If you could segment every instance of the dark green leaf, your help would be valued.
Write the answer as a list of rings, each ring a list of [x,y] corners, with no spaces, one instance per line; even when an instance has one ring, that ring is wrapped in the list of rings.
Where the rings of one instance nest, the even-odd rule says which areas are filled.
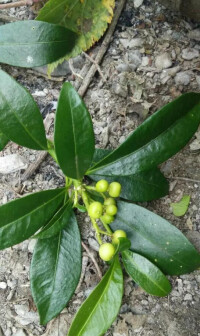
[[[0,130],[0,151],[3,150],[9,141],[9,140]]]
[[[47,149],[47,144],[43,122],[39,109],[36,103],[33,99],[29,92],[23,87],[17,83],[14,79],[0,69],[0,130],[11,140],[22,146],[34,149],[40,150]]]
[[[0,207],[0,249],[3,249],[19,243],[32,236],[36,232],[44,225],[47,223],[60,206],[64,199],[64,195],[65,189],[58,189],[54,190],[49,190],[36,193],[32,194],[16,200],[10,202]]]
[[[173,212],[174,215],[177,216],[181,216],[185,215],[185,214],[187,211],[190,201],[190,196],[188,195],[184,195],[180,201],[175,203],[172,203],[170,204],[172,208]]]
[[[127,237],[131,240],[132,245],[132,250],[142,255],[157,265],[165,274],[176,275],[187,273],[194,270],[200,266],[200,255],[194,247],[179,230],[164,219],[157,215],[139,206],[130,203],[119,201],[118,204],[118,213],[115,220],[111,225],[112,230],[122,229],[127,233]]]
[[[96,174],[88,176],[95,181],[102,179],[106,179],[109,183],[115,181],[119,182],[122,186],[122,190],[120,196],[122,198],[136,202],[140,202],[149,201],[154,199],[158,199],[168,194],[169,190],[169,184],[168,182],[158,168],[153,168],[151,170],[128,176],[113,176],[115,177],[95,175]],[[100,149],[95,149],[93,160],[93,164],[97,162],[102,159],[111,152],[110,150]]]
[[[83,213],[87,212],[87,211],[86,207],[77,203],[75,207],[81,212]]]
[[[129,239],[125,238],[118,238],[119,242],[119,243],[116,249],[116,252],[121,252],[127,250],[131,247],[131,243]]]
[[[69,301],[75,290],[79,280],[81,271],[81,244],[79,231],[75,216],[72,211],[71,217],[66,226],[58,235],[47,239],[38,240],[34,252],[31,267],[31,284],[32,294],[40,315],[40,321],[43,325],[59,314]]]
[[[70,83],[64,83],[61,92],[56,113],[55,130],[54,138],[56,155],[60,166],[66,176],[76,179],[81,179],[91,163],[94,152],[94,136],[92,123],[90,115],[84,103]]]
[[[114,151],[101,161],[88,170],[87,175],[96,174],[114,176],[116,175],[121,176],[130,175],[154,168],[155,167],[169,158],[186,145],[198,128],[200,121],[200,93],[188,93],[183,95],[164,107],[149,118],[129,136],[127,140]]]
[[[71,201],[68,201],[63,207],[58,210],[58,211],[49,222],[48,224],[44,226],[42,230],[36,235],[32,238],[44,239],[45,238],[49,238],[58,234],[67,224],[71,216],[72,210],[72,205]]]
[[[54,62],[72,50],[75,44],[77,35],[72,31],[58,25],[42,22],[29,20],[27,21],[20,21],[0,26],[0,62],[16,66],[27,67],[33,67],[40,66]]]
[[[112,264],[107,272],[101,281],[83,304],[74,319],[68,334],[68,336],[99,336],[103,335],[110,326],[115,319],[117,315],[120,308],[122,298],[123,290],[123,276],[119,260],[117,255],[114,259]]]
[[[160,296],[160,297],[168,295],[171,290],[171,286],[168,280],[160,270],[152,263],[147,259],[140,255],[130,251],[126,251],[122,253],[122,257],[123,263],[127,272],[134,281],[139,285],[148,293],[152,295]]]

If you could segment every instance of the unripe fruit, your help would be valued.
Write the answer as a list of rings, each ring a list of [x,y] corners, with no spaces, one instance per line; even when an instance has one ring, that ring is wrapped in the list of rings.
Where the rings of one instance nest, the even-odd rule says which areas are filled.
[[[106,261],[110,261],[113,257],[115,253],[115,249],[113,245],[110,243],[105,243],[101,245],[99,249],[99,255],[102,260]]]
[[[97,192],[101,192],[103,193],[107,191],[109,186],[108,182],[105,180],[103,179],[99,181],[96,183],[96,190]]]
[[[113,222],[114,220],[114,216],[111,216],[107,214],[105,214],[101,217],[104,223],[109,224]]]
[[[119,196],[121,192],[121,184],[117,182],[112,182],[109,186],[109,191],[108,191],[110,196],[113,197],[119,197]]]
[[[104,202],[104,204],[105,206],[110,205],[116,205],[116,203],[115,199],[110,197],[111,198],[107,198]]]
[[[116,215],[117,211],[118,210],[116,205],[108,205],[106,208],[106,214],[107,214],[111,216],[112,216]]]
[[[122,230],[117,230],[113,233],[113,237],[112,242],[115,246],[116,245],[119,243],[119,239],[117,238],[126,238],[127,236],[126,232]]]
[[[103,207],[101,203],[99,202],[94,202],[90,204],[88,211],[90,217],[96,219],[100,218],[102,215],[103,211]]]

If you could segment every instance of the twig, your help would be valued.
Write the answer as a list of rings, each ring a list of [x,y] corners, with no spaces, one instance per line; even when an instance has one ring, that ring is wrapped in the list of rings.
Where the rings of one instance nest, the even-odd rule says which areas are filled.
[[[68,62],[71,73],[72,71],[72,75],[74,75],[76,77],[81,78],[79,79],[83,80],[83,77],[75,71],[73,64],[72,58],[71,60],[70,58]]]
[[[90,60],[90,62],[94,64],[96,66],[97,70],[102,78],[103,82],[106,82],[106,79],[102,71],[101,70],[101,69],[98,63],[91,57],[86,53],[84,52],[82,52],[85,57]]]
[[[6,23],[14,22],[18,21],[22,20],[21,19],[11,16],[0,14],[0,21]]]
[[[82,270],[79,282],[77,287],[75,293],[78,293],[82,283],[85,275],[86,269],[88,262],[88,258],[87,256],[83,256],[82,261]]]
[[[100,64],[107,49],[109,45],[116,26],[121,13],[126,2],[126,0],[120,0],[114,16],[109,28],[106,34],[100,49],[94,61],[96,63],[91,66],[89,71],[88,72],[87,67],[84,67],[82,72],[81,73],[81,77],[85,79],[83,83],[80,87],[78,91],[79,95],[82,97],[84,96],[97,70],[97,64],[99,65]],[[30,177],[38,168],[43,161],[47,156],[47,152],[42,152],[39,156],[35,163],[31,164],[27,169],[22,176],[22,181],[24,181]],[[76,85],[76,89],[78,89],[80,80],[79,78]],[[83,74],[87,74],[86,76]]]
[[[20,1],[14,2],[3,4],[0,5],[0,10],[12,8],[16,8],[17,7],[33,5],[34,2],[38,2],[38,0],[34,1],[36,0],[24,0]]]
[[[108,47],[110,43],[110,41],[116,27],[117,23],[122,11],[124,6],[126,2],[126,0],[120,0],[117,8],[115,12],[115,14],[107,32],[103,42],[99,51],[95,59],[95,64],[93,64],[88,73],[83,83],[78,92],[79,92],[79,95],[84,96],[91,82],[91,81],[95,74],[97,70],[96,64],[100,64]]]
[[[172,177],[171,178],[171,179],[180,180],[191,182],[200,183],[200,180],[190,179],[192,178],[178,177],[174,177],[176,176]]]
[[[88,255],[91,259],[92,260],[97,271],[98,275],[101,280],[102,276],[102,273],[93,255],[90,251],[86,244],[84,242],[80,243],[82,244],[82,246],[86,251]]]

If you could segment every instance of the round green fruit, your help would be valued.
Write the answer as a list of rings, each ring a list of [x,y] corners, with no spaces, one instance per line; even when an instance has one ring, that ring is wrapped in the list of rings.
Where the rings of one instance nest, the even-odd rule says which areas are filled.
[[[108,191],[110,196],[113,197],[119,197],[119,196],[121,192],[121,184],[117,182],[113,182],[109,185],[109,189]]]
[[[110,205],[116,205],[116,203],[115,199],[110,197],[111,198],[107,198],[104,202],[104,204],[105,206]]]
[[[116,215],[117,211],[118,210],[116,205],[111,205],[113,204],[109,205],[106,207],[106,214],[111,215],[109,216],[113,216]]]
[[[99,249],[99,255],[102,260],[106,261],[110,261],[113,257],[115,253],[115,247],[110,243],[105,243],[101,245]]]
[[[126,238],[127,236],[126,232],[122,230],[117,230],[113,233],[113,237],[112,242],[115,246],[116,245],[119,243],[119,239],[117,238]]]
[[[103,179],[99,181],[96,183],[96,190],[97,192],[101,192],[103,193],[107,191],[109,186],[108,182],[105,180]]]
[[[104,214],[102,217],[103,222],[107,224],[109,224],[113,222],[114,220],[114,216],[108,215],[109,214]]]
[[[103,211],[103,207],[101,203],[99,202],[94,202],[90,204],[88,211],[90,217],[96,219],[100,218],[102,215]]]

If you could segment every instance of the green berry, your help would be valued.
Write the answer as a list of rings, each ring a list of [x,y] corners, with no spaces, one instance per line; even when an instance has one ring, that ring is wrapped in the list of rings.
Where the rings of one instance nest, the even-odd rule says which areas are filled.
[[[110,243],[105,243],[101,245],[99,249],[99,255],[102,260],[106,261],[110,261],[113,257],[115,253],[115,247]]]
[[[108,215],[107,213],[103,215],[102,218],[103,222],[107,224],[109,224],[113,222],[114,220],[114,216]]]
[[[126,238],[127,236],[126,232],[122,230],[117,230],[113,233],[113,237],[112,242],[115,246],[116,245],[119,243],[119,239],[117,238]]]
[[[104,204],[105,206],[110,205],[116,205],[116,203],[115,199],[110,197],[111,198],[107,198],[104,202]]]
[[[106,214],[111,215],[109,216],[113,216],[116,215],[117,211],[118,210],[116,205],[111,205],[113,204],[109,205],[106,207]]]
[[[101,203],[99,202],[94,202],[90,204],[88,211],[90,217],[96,219],[100,218],[102,215],[103,211],[103,207]]]
[[[101,192],[103,193],[107,191],[109,186],[108,182],[105,180],[103,179],[99,181],[96,183],[96,190],[97,192]]]
[[[109,185],[109,189],[108,191],[110,196],[113,197],[119,197],[119,196],[121,192],[121,184],[117,182],[113,182]]]

